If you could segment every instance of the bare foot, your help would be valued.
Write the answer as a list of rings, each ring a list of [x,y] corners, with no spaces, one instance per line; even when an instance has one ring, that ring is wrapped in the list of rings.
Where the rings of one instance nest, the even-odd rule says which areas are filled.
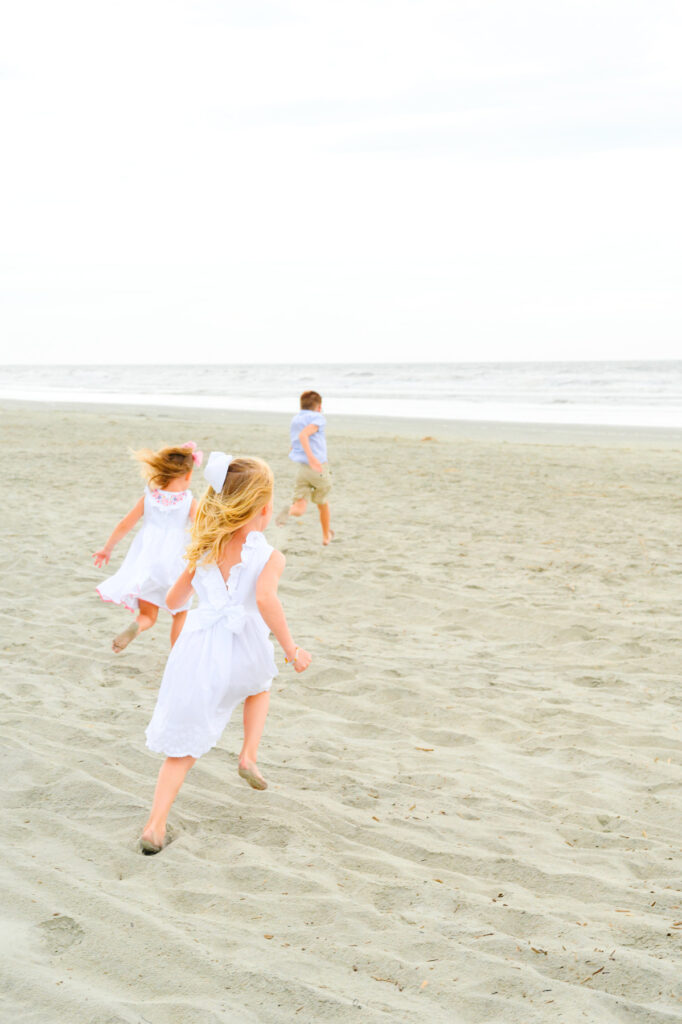
[[[112,647],[115,654],[121,653],[138,634],[140,629],[139,625],[136,621],[128,627],[113,640]]]
[[[323,542],[322,542],[324,546],[328,545],[335,536],[334,530],[330,530],[328,534],[323,536]]]
[[[140,850],[143,854],[148,856],[157,854],[163,849],[165,836],[164,834],[160,835],[156,834],[150,829],[145,829],[142,834],[139,841]]]
[[[239,763],[238,772],[239,776],[246,780],[251,787],[257,790],[265,790],[268,786],[267,782],[259,771],[255,762],[249,761],[245,761]]]
[[[289,506],[287,505],[280,510],[277,514],[275,520],[275,526],[282,527],[287,525],[289,521]]]

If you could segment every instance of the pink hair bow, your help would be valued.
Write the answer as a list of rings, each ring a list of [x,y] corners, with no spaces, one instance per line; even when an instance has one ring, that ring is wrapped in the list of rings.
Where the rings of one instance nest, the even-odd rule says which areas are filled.
[[[193,461],[197,467],[201,466],[203,459],[203,452],[197,448],[196,442],[192,441],[188,441],[180,447],[191,449]]]

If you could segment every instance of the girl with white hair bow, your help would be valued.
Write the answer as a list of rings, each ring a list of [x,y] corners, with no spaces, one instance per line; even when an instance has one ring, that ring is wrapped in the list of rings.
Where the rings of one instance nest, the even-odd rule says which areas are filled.
[[[212,452],[204,471],[210,486],[199,505],[186,555],[187,568],[165,597],[169,608],[183,607],[194,591],[200,601],[197,609],[190,611],[182,632],[168,659],[153,716],[146,732],[148,748],[167,755],[159,773],[152,809],[139,842],[144,853],[157,854],[164,845],[168,813],[192,764],[217,743],[235,707],[244,700],[244,739],[237,771],[255,790],[268,788],[257,766],[257,751],[267,715],[271,682],[277,673],[270,630],[282,647],[287,662],[299,673],[310,665],[311,656],[293,642],[276,589],[285,564],[284,556],[270,546],[262,534],[272,515],[273,476],[267,464],[256,458],[233,458],[221,452]]]

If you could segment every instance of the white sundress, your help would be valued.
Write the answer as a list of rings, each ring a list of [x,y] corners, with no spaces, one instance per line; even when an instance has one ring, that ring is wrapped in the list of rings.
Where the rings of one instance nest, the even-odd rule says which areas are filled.
[[[152,718],[146,732],[147,748],[170,757],[201,757],[217,743],[235,707],[247,697],[270,689],[273,678],[278,674],[268,628],[256,605],[256,583],[273,550],[261,532],[251,531],[242,546],[240,561],[234,565],[225,581],[217,564],[197,567],[192,584],[199,600],[199,606],[190,612],[183,629],[169,656]]]
[[[96,588],[102,600],[123,605],[133,612],[137,612],[140,599],[167,610],[166,593],[186,568],[183,555],[189,539],[189,515],[193,493],[189,490],[178,492],[154,490],[145,487],[143,525],[135,537],[119,570]],[[191,607],[189,603],[182,608],[174,610],[173,614]]]

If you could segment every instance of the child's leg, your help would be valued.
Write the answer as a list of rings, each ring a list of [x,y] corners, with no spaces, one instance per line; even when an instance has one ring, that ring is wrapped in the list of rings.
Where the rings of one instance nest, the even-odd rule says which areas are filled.
[[[157,781],[151,812],[142,834],[142,839],[152,846],[160,849],[163,845],[168,814],[189,770],[194,764],[196,759],[190,756],[184,757],[167,757],[161,767]]]
[[[319,514],[323,537],[323,545],[328,545],[334,535],[334,534],[330,527],[330,507],[328,503],[318,505]]]
[[[293,517],[299,517],[303,515],[306,509],[308,500],[311,496],[311,485],[308,476],[310,472],[310,467],[306,464],[298,464],[297,474],[294,485],[292,501],[287,514],[286,518]]]
[[[170,643],[172,649],[181,632],[187,616],[187,611],[179,612],[172,616],[172,620],[170,636]]]
[[[277,526],[282,527],[286,525],[290,517],[299,517],[304,514],[307,504],[306,499],[298,499],[293,501],[290,506],[284,506],[278,514],[275,521]]]
[[[306,509],[307,505],[306,499],[299,499],[294,501],[289,508],[288,515],[298,517],[303,515]]]
[[[139,612],[136,620],[139,625],[139,632],[145,631],[153,626],[157,619],[159,610],[157,606],[146,601],[139,600]]]
[[[244,778],[256,789],[267,789],[267,784],[256,766],[258,749],[269,707],[270,695],[269,691],[264,691],[256,695],[246,698],[244,705],[243,717],[244,727],[244,739],[242,749],[240,754],[238,770],[240,775]]]
[[[114,639],[112,646],[115,653],[120,653],[134,639],[142,632],[152,627],[155,623],[158,616],[158,607],[146,601],[139,600],[139,609],[136,621]]]

